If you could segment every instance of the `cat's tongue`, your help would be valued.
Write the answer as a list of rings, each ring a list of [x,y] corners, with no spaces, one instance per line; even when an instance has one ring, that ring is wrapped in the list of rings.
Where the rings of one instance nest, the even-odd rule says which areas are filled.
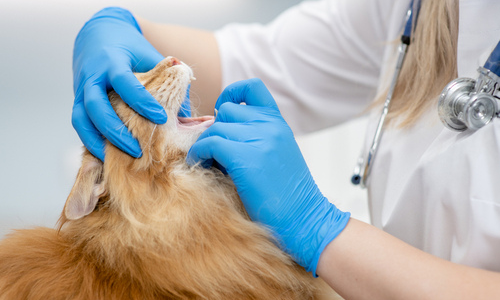
[[[204,116],[200,117],[178,117],[178,125],[179,129],[186,129],[190,130],[202,128],[204,130],[205,130],[213,124],[215,118],[212,116]]]

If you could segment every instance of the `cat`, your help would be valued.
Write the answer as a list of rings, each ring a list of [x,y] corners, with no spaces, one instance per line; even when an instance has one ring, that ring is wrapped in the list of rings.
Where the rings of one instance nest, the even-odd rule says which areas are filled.
[[[215,168],[207,169],[198,165],[191,167],[185,161],[187,151],[201,133],[213,123],[214,117],[180,118],[178,113],[193,75],[191,68],[173,57],[167,57],[148,73],[135,73],[138,79],[166,110],[169,120],[163,125],[153,124],[128,107],[114,91],[109,92],[109,99],[117,114],[142,146],[142,158],[132,158],[107,141],[104,164],[85,149],[75,183],[66,201],[57,229],[41,228],[17,230],[0,242],[0,300],[23,299],[31,300],[94,299],[268,299],[334,299],[335,293],[319,279],[315,279],[279,248],[266,228],[251,221],[246,213],[231,179]]]

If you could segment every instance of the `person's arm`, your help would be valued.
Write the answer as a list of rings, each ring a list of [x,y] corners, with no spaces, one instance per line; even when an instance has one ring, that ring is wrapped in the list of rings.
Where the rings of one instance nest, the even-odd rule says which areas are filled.
[[[221,91],[221,71],[219,51],[215,37],[212,32],[198,29],[166,24],[154,23],[139,17],[136,17],[145,38],[164,56],[175,56],[187,64],[192,68],[197,79],[192,82],[191,91],[191,100],[193,105],[200,114],[213,114],[213,109],[215,102]]]
[[[390,235],[372,226],[352,218],[341,234],[326,247],[320,258],[317,271],[319,276],[347,299],[464,299],[500,299],[500,274],[488,271],[457,264],[438,258],[413,247]]]
[[[160,24],[137,18],[146,39],[162,54],[175,56],[193,67],[196,80],[192,85],[194,107],[199,106],[201,113],[211,114],[216,99],[223,88],[236,81],[256,77],[265,82],[278,103],[281,112],[296,134],[300,134],[336,125],[360,115],[372,99],[378,84],[383,54],[387,41],[393,39],[387,33],[388,21],[395,7],[405,7],[395,15],[402,20],[408,6],[392,0],[356,1],[344,0],[324,1],[308,1],[289,8],[267,24],[229,24],[213,32],[172,25]]]

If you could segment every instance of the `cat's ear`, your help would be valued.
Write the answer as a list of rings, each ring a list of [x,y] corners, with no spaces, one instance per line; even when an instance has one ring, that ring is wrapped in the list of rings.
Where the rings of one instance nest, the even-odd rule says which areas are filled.
[[[91,213],[95,208],[100,197],[106,192],[103,183],[103,163],[88,152],[86,149],[82,161],[82,165],[79,171],[74,185],[67,199],[63,213],[66,219],[73,220],[79,219]]]

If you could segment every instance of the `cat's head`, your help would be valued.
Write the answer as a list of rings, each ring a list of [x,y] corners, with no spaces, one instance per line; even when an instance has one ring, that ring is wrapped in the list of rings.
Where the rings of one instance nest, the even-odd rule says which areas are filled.
[[[167,57],[148,73],[135,73],[140,82],[165,109],[168,116],[168,123],[160,125],[155,124],[146,119],[133,110],[112,90],[108,95],[111,103],[117,114],[140,144],[142,152],[141,158],[134,158],[126,154],[108,142],[105,151],[106,155],[104,164],[85,149],[82,164],[75,183],[66,203],[62,218],[62,222],[79,219],[91,213],[97,205],[99,200],[104,197],[123,199],[143,198],[158,186],[164,184],[168,184],[172,167],[185,165],[185,157],[189,149],[203,131],[213,123],[213,117],[179,117],[179,112],[185,99],[189,84],[194,78],[191,68],[174,57]]]
[[[188,87],[191,82],[194,78],[192,69],[187,65],[173,57],[167,57],[162,61],[153,69],[146,73],[134,73],[138,79],[152,95],[165,109],[169,119],[162,129],[166,133],[165,140],[170,148],[187,152],[191,146],[196,140],[201,133],[213,123],[213,117],[206,116],[200,117],[182,117],[179,115],[186,115],[185,108],[182,104],[185,100]],[[144,138],[141,126],[128,126],[129,128],[139,141],[145,153],[149,145],[146,143],[141,143],[141,138]],[[130,111],[123,111],[122,106],[117,103],[113,103],[114,107],[118,114],[123,119],[129,117]],[[114,92],[110,96],[112,103],[118,97]]]

